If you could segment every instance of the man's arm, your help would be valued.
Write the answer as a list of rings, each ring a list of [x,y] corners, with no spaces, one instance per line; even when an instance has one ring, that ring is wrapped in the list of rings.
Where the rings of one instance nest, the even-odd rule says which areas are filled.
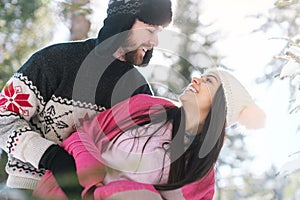
[[[35,125],[38,123],[32,123],[44,107],[45,103],[44,101],[49,98],[44,94],[51,94],[52,88],[47,87],[47,78],[41,70],[41,59],[38,54],[36,54],[30,58],[20,70],[22,73],[22,68],[26,70],[28,73],[32,71],[35,76],[28,76],[29,74],[16,73],[8,82],[0,94],[0,147],[8,153],[12,157],[25,163],[28,163],[37,169],[50,169],[58,180],[59,184],[62,183],[59,179],[62,173],[70,172],[70,174],[76,174],[75,169],[75,164],[73,158],[64,150],[52,141],[49,140],[44,137],[44,127],[39,127]],[[35,84],[39,84],[39,88],[46,88],[41,95],[41,92]],[[77,180],[73,179],[75,183],[79,185]],[[35,77],[31,80],[27,77]],[[65,184],[60,186],[64,188]],[[34,130],[32,126],[36,126]],[[39,129],[39,132],[35,131]]]
[[[0,139],[1,137],[0,147],[13,157],[25,163],[27,162],[38,169],[39,162],[43,154],[49,146],[55,143],[45,139],[38,133],[32,129],[29,122],[37,112],[38,107],[40,107],[39,101],[34,93],[29,87],[34,87],[25,79],[20,75],[16,75],[10,79],[0,94]]]

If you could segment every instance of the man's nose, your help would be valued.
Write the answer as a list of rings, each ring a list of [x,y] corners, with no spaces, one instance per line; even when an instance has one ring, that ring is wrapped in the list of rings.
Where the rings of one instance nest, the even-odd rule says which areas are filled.
[[[158,35],[156,32],[151,38],[149,42],[152,47],[153,47],[156,46],[154,47],[158,46],[159,42],[158,39]]]
[[[163,26],[157,26],[157,27],[152,39],[152,45],[154,46],[158,46],[159,42],[158,35],[163,29]]]

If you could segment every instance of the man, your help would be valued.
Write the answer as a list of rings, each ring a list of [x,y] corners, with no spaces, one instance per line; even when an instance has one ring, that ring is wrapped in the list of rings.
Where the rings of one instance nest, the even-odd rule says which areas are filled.
[[[81,189],[76,176],[74,160],[59,144],[80,126],[82,120],[88,120],[96,114],[129,97],[139,93],[153,94],[150,87],[144,78],[133,65],[143,66],[148,64],[152,55],[153,47],[157,45],[157,32],[170,23],[172,18],[171,4],[170,0],[110,0],[104,25],[99,32],[98,37],[82,41],[58,44],[47,47],[33,54],[29,59],[8,82],[0,95],[0,147],[8,153],[9,157],[6,170],[9,175],[7,182],[7,187],[33,190],[44,173],[47,169],[51,170],[60,186],[69,197],[80,198]]]

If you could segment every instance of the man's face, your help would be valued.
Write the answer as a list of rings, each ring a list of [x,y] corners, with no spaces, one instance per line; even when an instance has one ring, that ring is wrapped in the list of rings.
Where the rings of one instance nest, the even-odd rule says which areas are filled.
[[[147,24],[139,20],[136,20],[129,32],[129,35],[125,45],[123,47],[125,50],[125,55],[123,56],[123,60],[138,66],[142,64],[143,62],[144,57],[147,51],[151,50],[153,47],[158,45],[158,35],[156,34],[162,30],[162,26],[155,26]]]

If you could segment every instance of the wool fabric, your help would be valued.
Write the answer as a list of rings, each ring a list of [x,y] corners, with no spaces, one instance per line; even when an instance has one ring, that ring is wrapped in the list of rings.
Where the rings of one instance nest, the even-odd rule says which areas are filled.
[[[210,69],[209,68],[208,72],[216,73],[220,77],[222,86],[224,90],[225,97],[227,110],[227,114],[226,118],[227,124],[227,128],[237,123],[244,126],[248,129],[252,129],[263,128],[265,121],[265,114],[263,110],[256,104],[247,90],[241,83],[238,79],[233,76],[229,71],[223,69],[218,68]]]

